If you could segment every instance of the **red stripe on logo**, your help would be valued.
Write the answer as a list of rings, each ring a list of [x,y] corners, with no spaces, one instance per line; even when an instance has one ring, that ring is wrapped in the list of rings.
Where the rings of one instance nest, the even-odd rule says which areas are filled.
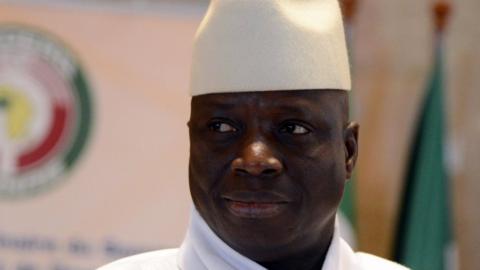
[[[62,135],[65,131],[67,115],[67,109],[59,104],[56,104],[53,109],[53,119],[50,131],[42,142],[37,147],[26,153],[20,156],[17,162],[17,166],[22,169],[40,161],[41,159],[46,157],[55,147],[60,141]]]

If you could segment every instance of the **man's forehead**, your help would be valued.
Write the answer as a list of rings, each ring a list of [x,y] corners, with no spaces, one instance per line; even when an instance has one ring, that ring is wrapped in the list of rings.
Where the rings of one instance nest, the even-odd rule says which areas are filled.
[[[196,114],[202,112],[208,113],[222,111],[226,112],[231,111],[243,111],[247,109],[251,110],[266,111],[273,113],[290,113],[298,115],[304,115],[313,114],[323,117],[344,115],[347,108],[345,107],[348,95],[346,91],[330,90],[321,89],[323,90],[304,90],[282,91],[269,91],[209,94],[196,96],[192,98],[192,113]]]

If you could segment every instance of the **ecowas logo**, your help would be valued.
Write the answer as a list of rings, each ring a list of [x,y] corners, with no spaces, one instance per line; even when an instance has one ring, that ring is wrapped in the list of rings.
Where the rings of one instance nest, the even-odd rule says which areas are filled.
[[[78,62],[65,46],[50,36],[22,27],[0,25],[0,198],[26,196],[44,190],[64,177],[65,172],[72,168],[84,148],[91,129],[92,111],[88,84]]]

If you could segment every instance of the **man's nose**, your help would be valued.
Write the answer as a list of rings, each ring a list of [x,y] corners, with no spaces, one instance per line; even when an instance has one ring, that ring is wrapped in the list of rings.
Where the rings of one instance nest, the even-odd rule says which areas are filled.
[[[232,163],[232,169],[235,174],[242,175],[247,175],[267,177],[272,177],[277,175],[281,173],[283,169],[282,163],[277,159],[267,145],[261,142],[254,142],[249,144],[242,150],[240,154]]]

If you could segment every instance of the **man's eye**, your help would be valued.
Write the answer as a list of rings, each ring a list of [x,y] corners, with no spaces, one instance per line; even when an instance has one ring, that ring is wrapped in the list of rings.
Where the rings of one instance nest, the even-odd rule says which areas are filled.
[[[238,131],[233,126],[227,123],[223,122],[216,122],[209,125],[209,129],[213,131],[222,133],[233,132]]]
[[[291,123],[293,124],[287,124],[282,127],[280,131],[283,133],[287,133],[297,135],[302,135],[310,133],[310,130],[307,128],[301,125]]]

